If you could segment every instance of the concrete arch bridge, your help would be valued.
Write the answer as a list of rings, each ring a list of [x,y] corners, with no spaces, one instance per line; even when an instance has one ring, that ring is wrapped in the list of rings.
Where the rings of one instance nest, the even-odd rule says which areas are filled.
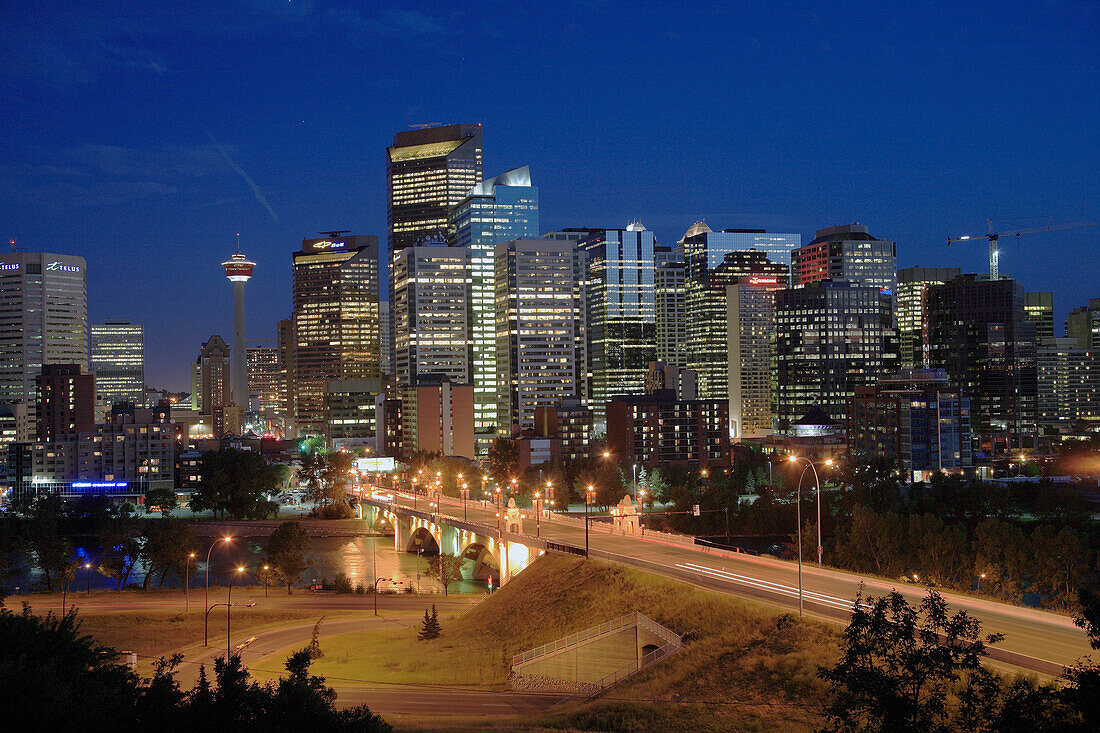
[[[507,582],[548,549],[545,541],[515,533],[510,533],[490,525],[467,521],[371,499],[365,497],[362,501],[363,518],[371,528],[393,529],[395,550],[401,552],[419,552],[431,556],[442,552],[451,554],[473,563],[471,578],[479,580],[491,580],[498,587]]]

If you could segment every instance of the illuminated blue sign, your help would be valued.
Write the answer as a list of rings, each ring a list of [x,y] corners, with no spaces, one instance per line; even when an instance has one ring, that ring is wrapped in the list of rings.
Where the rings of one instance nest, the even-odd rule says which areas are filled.
[[[18,270],[21,266],[17,263],[12,263],[0,262],[0,271]]]
[[[74,489],[97,489],[120,488],[128,488],[128,482],[73,482],[69,486]]]
[[[893,289],[884,288],[880,290],[881,295],[882,294],[889,295],[893,295],[894,292]]]
[[[59,261],[55,261],[47,264],[45,269],[49,271],[76,272],[80,272],[80,267],[78,266],[66,265]]]

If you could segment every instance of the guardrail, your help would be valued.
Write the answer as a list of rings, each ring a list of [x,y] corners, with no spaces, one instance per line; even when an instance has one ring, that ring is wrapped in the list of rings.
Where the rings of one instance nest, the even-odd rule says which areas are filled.
[[[513,667],[530,661],[539,657],[548,655],[571,647],[600,636],[606,635],[637,624],[638,612],[634,612],[575,633],[519,654],[513,657]]]

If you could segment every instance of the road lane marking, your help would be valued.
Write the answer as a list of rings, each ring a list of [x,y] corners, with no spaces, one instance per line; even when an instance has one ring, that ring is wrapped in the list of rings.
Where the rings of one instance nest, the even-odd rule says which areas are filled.
[[[730,582],[745,585],[763,590],[797,598],[799,594],[797,587],[750,577],[693,563],[677,563],[676,567]],[[852,601],[841,597],[803,589],[802,593],[803,598],[820,604],[847,611],[852,610]],[[868,608],[867,604],[860,604]]]

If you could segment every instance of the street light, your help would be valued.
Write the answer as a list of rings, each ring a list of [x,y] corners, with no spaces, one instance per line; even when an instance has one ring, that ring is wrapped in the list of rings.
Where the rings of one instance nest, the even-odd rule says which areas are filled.
[[[585,501],[585,543],[586,559],[589,555],[589,506],[595,487],[591,484],[586,488]]]
[[[231,596],[233,584],[234,574],[231,574],[229,581],[229,589],[227,603],[227,654],[226,661],[229,661],[231,645],[230,637],[231,629],[231,611],[232,605]],[[236,570],[236,575],[243,573],[246,569],[243,567],[238,567]]]
[[[540,531],[541,497],[541,492],[535,492],[535,504],[534,508],[536,516],[536,537],[540,537]]]
[[[185,612],[189,612],[189,566],[191,561],[195,559],[196,554],[193,552],[188,554],[188,556],[185,560]]]
[[[376,578],[374,582],[374,615],[378,617],[378,583],[384,581],[388,581],[388,578]]]
[[[90,594],[90,572],[91,564],[87,562],[84,563],[84,568],[86,572],[86,595]]]
[[[213,542],[208,550],[206,561],[206,583],[204,603],[207,609],[207,622],[204,622],[204,646],[208,646],[208,618],[210,605],[209,604],[209,577],[210,557],[213,549],[219,542],[223,542],[227,544],[232,541],[232,537],[228,536]]]
[[[980,588],[981,580],[986,578],[986,574],[982,572],[979,576],[977,586],[977,592],[980,592]]]
[[[268,573],[270,566],[266,564],[261,567],[265,571],[263,580],[265,591],[265,597],[268,597]]]
[[[815,480],[815,488],[817,507],[817,530],[818,540],[817,547],[819,570],[822,566],[822,556],[823,552],[822,539],[821,514],[821,492],[819,479],[814,462],[807,458],[791,455],[788,460],[792,463],[796,464],[800,461],[805,462],[807,466],[803,470],[799,480],[799,502],[801,486],[807,468],[812,470]],[[834,463],[832,459],[827,459],[823,462],[826,467],[831,467]],[[801,534],[800,508],[799,511],[799,524],[798,528],[800,538]]]

